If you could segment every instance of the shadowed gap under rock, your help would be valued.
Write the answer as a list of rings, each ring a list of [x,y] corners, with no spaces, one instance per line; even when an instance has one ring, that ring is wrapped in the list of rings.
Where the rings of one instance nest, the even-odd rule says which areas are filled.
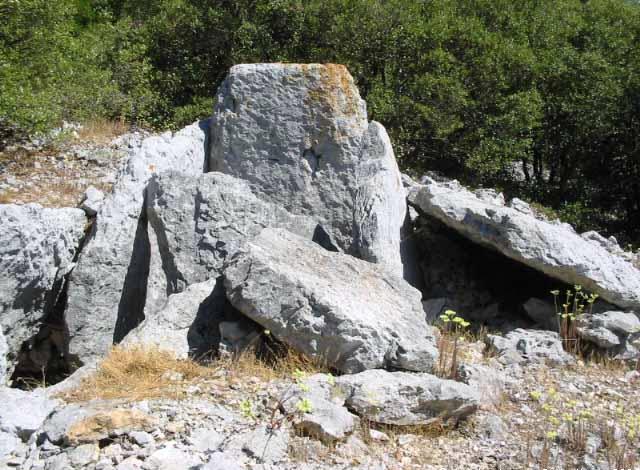
[[[71,374],[75,368],[68,349],[69,337],[68,329],[65,319],[65,313],[68,297],[68,283],[70,272],[56,281],[44,299],[43,311],[45,315],[39,323],[39,328],[37,333],[23,343],[18,354],[18,360],[10,380],[14,388],[30,389],[35,385],[53,385],[63,380]],[[76,263],[82,250],[91,238],[96,226],[92,224],[87,227],[85,235],[80,241],[72,262]],[[24,304],[25,310],[33,308],[33,301],[38,296],[32,295],[28,302]]]
[[[494,249],[474,243],[434,218],[421,214],[414,223],[417,253],[423,282],[422,291],[424,299],[448,298],[451,302],[445,308],[453,308],[462,316],[475,322],[475,326],[483,325],[504,330],[509,330],[515,327],[530,327],[535,324],[526,314],[522,306],[531,297],[553,302],[552,290],[558,289],[562,291],[573,287],[503,255]],[[499,308],[491,308],[495,303]]]
[[[113,336],[114,345],[118,343],[134,328],[144,320],[144,309],[146,301],[147,284],[150,268],[151,249],[148,234],[148,220],[146,214],[146,199],[138,220],[132,255],[123,286],[123,290],[119,304],[117,318]]]

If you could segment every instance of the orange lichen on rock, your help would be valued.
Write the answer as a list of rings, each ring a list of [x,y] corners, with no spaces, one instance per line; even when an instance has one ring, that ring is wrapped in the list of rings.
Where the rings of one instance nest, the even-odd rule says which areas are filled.
[[[313,69],[318,70],[320,77],[319,82],[309,92],[309,105],[320,103],[328,108],[330,112],[340,115],[352,115],[357,113],[360,100],[359,94],[352,77],[346,67],[340,64],[300,64],[305,75],[310,74]]]

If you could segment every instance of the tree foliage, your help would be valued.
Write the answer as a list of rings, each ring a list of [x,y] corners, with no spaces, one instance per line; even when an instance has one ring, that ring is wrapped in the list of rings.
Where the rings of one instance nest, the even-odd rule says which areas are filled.
[[[436,170],[472,185],[490,185],[549,206],[582,229],[595,228],[627,241],[640,242],[640,5],[624,0],[329,0],[0,0],[0,14],[5,20],[0,25],[0,121],[32,131],[55,125],[61,119],[85,119],[97,115],[162,127],[176,127],[210,113],[216,88],[231,65],[244,62],[337,62],[347,64],[368,104],[370,117],[384,123],[391,135],[402,167],[412,171]]]

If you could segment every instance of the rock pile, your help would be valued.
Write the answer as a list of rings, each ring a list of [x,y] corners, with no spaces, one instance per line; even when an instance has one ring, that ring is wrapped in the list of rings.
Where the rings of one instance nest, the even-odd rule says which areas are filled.
[[[605,300],[577,328],[582,338],[625,359],[638,358],[640,273],[630,255],[596,233],[578,234],[569,225],[541,218],[525,202],[515,199],[507,204],[502,195],[490,190],[469,191],[453,181],[425,176],[419,184],[400,174],[385,128],[368,120],[365,105],[347,69],[337,65],[255,64],[234,66],[219,89],[213,116],[178,132],[149,137],[132,147],[110,194],[89,190],[81,209],[46,209],[36,206],[0,206],[0,384],[17,383],[17,379],[46,370],[50,379],[101,359],[114,343],[154,343],[184,358],[238,351],[268,336],[324,363],[342,375],[330,383],[322,376],[311,378],[307,389],[295,393],[315,403],[294,426],[327,444],[346,440],[358,426],[359,416],[377,424],[400,426],[462,419],[477,411],[487,384],[478,368],[460,369],[465,383],[436,378],[438,332],[431,323],[447,308],[459,309],[473,321],[499,324],[509,332],[505,337],[490,335],[486,340],[504,366],[534,363],[571,364],[557,332],[516,328],[536,326],[555,330],[556,308],[544,300],[551,289],[578,283]],[[235,451],[262,461],[278,462],[287,450],[287,433],[259,427],[230,440],[212,431],[193,432],[189,446],[200,449],[195,457],[174,446],[154,449],[160,421],[135,408],[113,414],[109,404],[66,405],[32,395],[42,413],[23,424],[0,410],[0,459],[23,448],[34,433],[52,446],[49,456],[45,448],[32,443],[47,460],[47,468],[112,468],[113,459],[100,467],[98,442],[115,436],[99,432],[105,421],[144,451],[145,468],[221,468],[234,468]],[[118,468],[139,468],[124,455],[118,452]],[[265,457],[263,441],[273,441]],[[87,213],[93,219],[86,237]],[[72,445],[73,452],[58,451]]]

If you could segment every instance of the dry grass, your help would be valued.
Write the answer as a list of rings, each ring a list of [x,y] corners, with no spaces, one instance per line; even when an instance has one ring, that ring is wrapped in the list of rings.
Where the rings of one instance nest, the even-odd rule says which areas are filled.
[[[268,359],[261,358],[252,350],[246,351],[236,357],[230,357],[219,359],[211,364],[226,370],[230,380],[241,380],[246,377],[256,377],[264,381],[268,381],[276,379],[290,379],[296,371],[301,371],[307,374],[324,373],[330,371],[325,361],[311,358],[290,348],[285,348],[276,355]]]
[[[268,362],[258,359],[253,351],[248,351],[235,358],[227,358],[217,359],[206,364],[202,364],[190,359],[177,359],[171,352],[161,349],[155,345],[138,344],[129,346],[115,346],[98,366],[97,371],[82,381],[79,386],[61,397],[68,401],[75,402],[96,399],[125,399],[131,401],[165,397],[176,399],[185,398],[187,386],[204,381],[217,381],[221,386],[225,377],[227,385],[244,384],[249,377],[265,382],[276,379],[291,378],[295,371],[299,370],[309,374],[328,370],[300,353],[288,349],[276,359]]]
[[[87,187],[91,184],[104,192],[110,192],[111,184],[104,183],[94,169],[76,164],[72,167],[59,167],[57,161],[51,156],[58,151],[52,153],[46,150],[31,150],[19,149],[12,152],[0,152],[0,180],[10,176],[23,183],[21,189],[11,188],[0,190],[0,203],[5,204],[14,203],[18,204],[37,203],[45,207],[72,207],[80,203]]]
[[[118,120],[115,121],[102,119],[96,119],[83,124],[83,127],[78,132],[78,139],[85,142],[90,142],[98,144],[104,144],[109,142],[115,138],[128,132],[129,128],[124,121]]]
[[[94,399],[126,399],[132,401],[163,397],[180,398],[183,392],[182,385],[186,382],[213,377],[217,369],[198,364],[193,361],[176,359],[172,353],[162,350],[156,346],[146,345],[136,345],[128,347],[115,346],[99,365],[95,374],[84,379],[79,386],[62,397],[68,401],[88,401]]]

